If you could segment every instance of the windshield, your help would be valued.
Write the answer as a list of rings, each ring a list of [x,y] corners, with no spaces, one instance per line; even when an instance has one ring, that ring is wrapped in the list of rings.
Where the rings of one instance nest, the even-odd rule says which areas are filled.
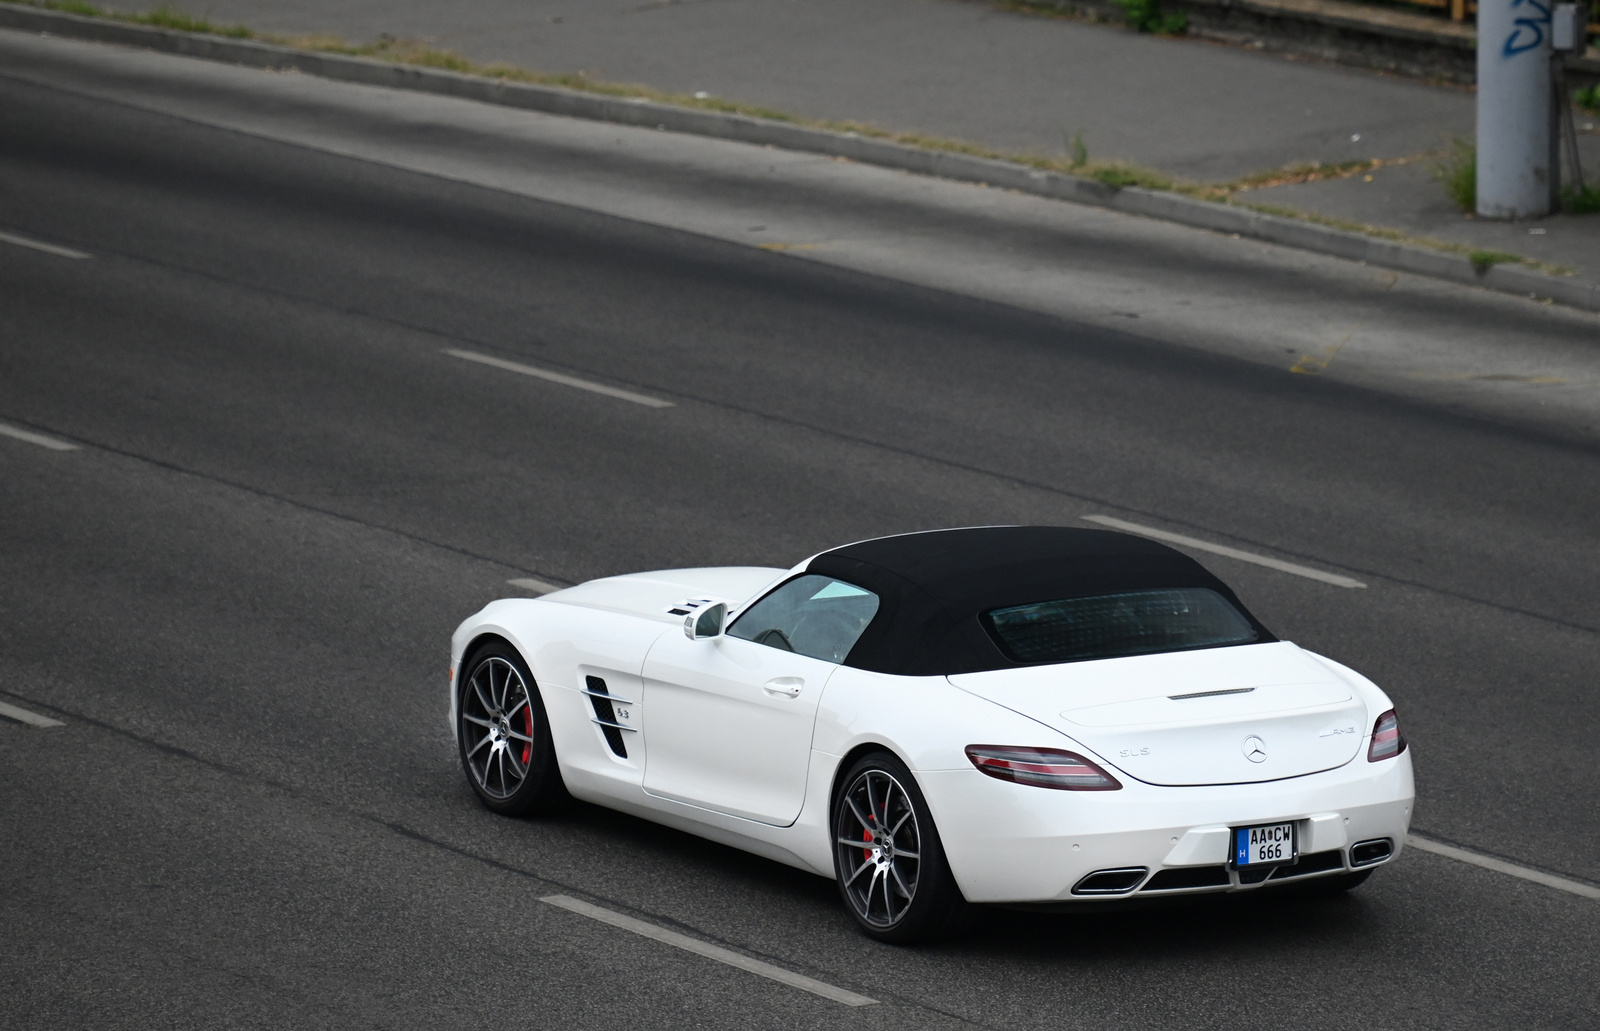
[[[1004,653],[1015,662],[1034,664],[1056,663],[1253,643],[1260,637],[1245,615],[1220,595],[1209,588],[1180,588],[1139,591],[1025,604],[990,610],[981,614],[981,621]]]

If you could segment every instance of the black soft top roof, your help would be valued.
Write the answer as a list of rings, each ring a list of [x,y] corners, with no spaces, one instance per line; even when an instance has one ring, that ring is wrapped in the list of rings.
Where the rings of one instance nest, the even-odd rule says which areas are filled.
[[[850,667],[901,675],[943,675],[1020,666],[1001,651],[979,622],[979,613],[999,607],[1148,589],[1202,587],[1216,591],[1239,609],[1265,642],[1276,640],[1244,607],[1229,588],[1190,557],[1150,539],[1111,531],[1045,526],[1008,526],[940,530],[870,540],[822,553],[809,563],[806,570],[850,582],[877,593],[881,600],[879,610],[845,661]]]

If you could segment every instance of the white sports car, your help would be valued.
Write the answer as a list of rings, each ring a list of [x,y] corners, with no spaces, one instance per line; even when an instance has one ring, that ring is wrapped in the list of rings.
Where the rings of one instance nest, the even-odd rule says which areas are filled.
[[[1110,899],[1253,890],[1298,883],[1347,890],[1401,852],[1414,795],[1411,761],[1390,699],[1361,674],[1272,636],[1218,579],[1185,555],[1146,539],[1107,531],[1045,527],[988,527],[925,532],[872,540],[825,552],[790,570],[745,567],[686,569],[603,578],[533,599],[496,600],[461,625],[452,639],[450,718],[470,785],[491,810],[515,816],[546,811],[574,797],[693,832],[836,880],[848,909],[868,935],[897,943],[948,933],[971,903],[1090,905]]]

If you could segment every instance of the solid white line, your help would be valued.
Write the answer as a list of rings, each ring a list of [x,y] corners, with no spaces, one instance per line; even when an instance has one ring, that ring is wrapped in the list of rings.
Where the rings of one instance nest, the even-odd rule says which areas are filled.
[[[15,706],[0,702],[0,716],[21,723],[40,728],[47,728],[65,726],[63,722],[49,718]]]
[[[0,241],[49,253],[54,255],[71,259],[88,259],[92,257],[90,254],[5,232],[0,232]]]
[[[1085,515],[1084,520],[1148,537],[1232,558],[1344,588],[1366,588],[1365,583],[1339,575],[1178,534],[1152,528],[1101,515]]]
[[[516,578],[505,581],[510,585],[541,594],[541,595],[564,589],[556,585],[540,580],[532,578]]]
[[[847,1005],[856,1007],[877,1004],[875,1000],[802,975],[646,922],[562,895],[542,897],[542,901],[601,922],[609,924],[743,970],[760,975]]]
[[[0,424],[0,436],[8,437],[58,451],[70,451],[79,449],[78,445],[70,443],[22,429]]]
[[[668,408],[676,406],[671,402],[581,379],[564,374],[494,357],[456,349],[444,349],[443,353],[458,358],[525,375],[530,376],[654,408]]]
[[[1521,866],[1439,842],[1409,834],[1406,838],[1406,845],[1449,858],[1588,898],[1600,900],[1600,888]]]

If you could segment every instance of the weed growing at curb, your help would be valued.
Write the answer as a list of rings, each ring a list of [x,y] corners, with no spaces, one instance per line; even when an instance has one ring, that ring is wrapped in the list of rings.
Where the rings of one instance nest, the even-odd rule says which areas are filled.
[[[548,74],[503,64],[479,64],[452,51],[386,35],[369,44],[354,44],[329,35],[289,37],[258,33],[242,25],[222,26],[183,13],[166,4],[146,13],[107,12],[81,0],[0,0],[5,3],[136,25],[260,42],[298,50],[367,58],[513,82],[556,87],[600,95],[643,100],[678,107],[713,111],[891,142],[905,146],[1005,162],[1097,181],[1115,189],[1130,187],[1167,192],[1466,257],[1480,270],[1496,263],[1518,263],[1554,275],[1573,275],[1573,270],[1502,252],[1472,251],[1464,246],[1279,206],[1236,203],[1232,194],[1266,187],[1350,176],[1385,165],[1403,164],[1428,155],[1323,165],[1314,163],[1253,174],[1231,182],[1206,184],[1180,180],[1128,162],[1092,160],[1080,131],[1068,141],[1067,156],[1006,152],[959,140],[883,130],[867,124],[800,117],[772,109],[709,97],[671,93],[644,86],[591,80],[581,73]],[[1572,211],[1600,211],[1600,187],[1591,187],[1571,199]],[[1056,8],[1036,0],[994,0],[1005,6]],[[1452,160],[1473,151],[1470,143],[1458,139]],[[1467,160],[1465,176],[1475,174],[1474,162]],[[1159,0],[1148,1],[1157,10]]]
[[[1569,267],[1537,261],[1510,252],[1476,251],[1465,245],[1448,242],[1429,237],[1416,237],[1400,231],[1358,222],[1304,212],[1291,208],[1267,204],[1238,204],[1237,206],[1265,214],[1307,222],[1362,235],[1465,257],[1474,264],[1477,271],[1482,272],[1488,266],[1478,267],[1478,257],[1482,257],[1489,264],[1501,263],[1518,264],[1552,275],[1565,277],[1575,275],[1575,270]]]
[[[1089,163],[1089,153],[1081,131],[1071,137],[1068,145],[1069,157],[1068,166],[1072,169],[1080,169]]]
[[[1470,250],[1467,256],[1475,271],[1481,274],[1497,263],[1521,263],[1525,260],[1518,255],[1505,252],[1481,250]]]
[[[1573,103],[1580,108],[1592,113],[1600,114],[1600,82],[1588,87],[1576,90],[1572,96]]]
[[[1449,152],[1438,161],[1433,170],[1434,178],[1441,183],[1449,197],[1462,210],[1471,214],[1476,208],[1476,150],[1473,142],[1460,138],[1453,138]]]

